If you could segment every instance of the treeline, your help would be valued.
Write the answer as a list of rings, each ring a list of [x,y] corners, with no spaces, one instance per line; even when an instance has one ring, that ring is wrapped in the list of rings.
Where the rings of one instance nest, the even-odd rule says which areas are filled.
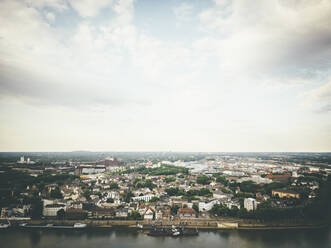
[[[185,192],[185,190],[177,188],[169,188],[165,189],[166,193],[170,196],[181,196],[185,199],[192,200],[198,199],[197,196],[212,197],[212,192],[207,188],[202,188],[199,190],[189,190]]]
[[[5,207],[11,204],[17,204],[28,203],[32,200],[22,196],[19,194],[23,192],[27,189],[27,186],[34,186],[31,192],[32,194],[32,198],[38,198],[38,193],[42,191],[46,185],[51,184],[63,185],[66,182],[71,182],[78,177],[66,174],[50,175],[42,175],[35,177],[31,176],[25,172],[14,170],[10,168],[6,168],[0,175],[0,208]],[[54,191],[53,193],[56,197],[59,192]]]
[[[130,169],[122,172],[123,174],[132,173],[137,172],[135,173],[143,174],[147,174],[152,176],[163,175],[175,175],[180,173],[184,174],[188,174],[189,170],[189,169],[182,167],[175,166],[169,165],[161,165],[161,166],[157,168],[153,168],[141,167],[133,169]]]
[[[238,209],[236,206],[230,209],[223,205],[215,205],[210,212],[215,216],[234,217],[242,218],[259,220],[264,221],[290,220],[301,221],[323,221],[331,223],[331,180],[329,176],[327,181],[321,182],[319,193],[317,198],[313,202],[306,205],[302,205],[288,208],[276,208],[272,207],[269,201],[264,202],[258,205],[257,209],[254,211],[248,211],[244,208]]]

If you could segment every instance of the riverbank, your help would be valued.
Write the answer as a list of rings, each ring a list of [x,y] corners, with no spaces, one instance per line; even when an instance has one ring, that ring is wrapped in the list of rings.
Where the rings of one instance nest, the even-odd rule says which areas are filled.
[[[327,223],[256,223],[240,219],[184,219],[178,219],[173,221],[167,220],[141,220],[137,221],[133,220],[89,220],[91,219],[83,220],[52,220],[48,219],[40,220],[26,220],[10,220],[12,226],[17,226],[22,223],[26,223],[36,225],[45,225],[49,224],[64,225],[72,225],[78,222],[86,224],[88,228],[111,228],[115,229],[124,228],[137,228],[138,224],[143,226],[145,228],[151,228],[153,224],[159,226],[161,225],[166,226],[177,225],[175,226],[183,225],[187,228],[194,228],[208,230],[256,230],[275,230],[298,229],[312,229],[325,228],[329,226]]]

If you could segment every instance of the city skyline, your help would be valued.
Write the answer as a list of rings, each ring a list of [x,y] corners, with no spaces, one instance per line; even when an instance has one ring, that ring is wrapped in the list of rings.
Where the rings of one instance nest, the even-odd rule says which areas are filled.
[[[331,2],[327,0],[315,1],[239,1],[216,0],[212,1],[108,0],[93,1],[61,0],[5,0],[0,2],[0,119],[0,152],[65,151],[83,150],[98,151],[262,152],[331,152],[331,28],[329,24],[331,13]]]

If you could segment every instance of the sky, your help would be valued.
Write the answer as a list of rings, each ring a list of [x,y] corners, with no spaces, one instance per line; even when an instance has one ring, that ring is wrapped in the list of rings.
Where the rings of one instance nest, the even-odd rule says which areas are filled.
[[[101,151],[166,151],[237,152],[331,152],[331,0],[323,0],[112,0],[0,0],[0,151],[67,151],[78,150]]]

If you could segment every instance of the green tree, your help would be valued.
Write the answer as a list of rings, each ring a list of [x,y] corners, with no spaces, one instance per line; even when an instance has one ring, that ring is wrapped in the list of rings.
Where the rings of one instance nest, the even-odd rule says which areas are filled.
[[[216,177],[216,181],[223,184],[223,185],[227,186],[228,184],[228,180],[223,176],[221,176],[217,175]]]
[[[209,177],[204,175],[199,176],[197,178],[197,182],[198,184],[202,184],[205,185],[210,184],[211,181]]]
[[[199,209],[198,204],[193,204],[192,208],[197,212],[195,213],[199,213]]]
[[[171,214],[173,215],[177,215],[177,212],[179,208],[180,207],[176,205],[172,207],[171,208]]]
[[[61,209],[57,211],[57,217],[59,220],[63,220],[65,217],[65,213],[64,209]]]
[[[43,206],[41,200],[39,199],[33,199],[31,203],[31,210],[30,215],[32,219],[40,219],[42,215]]]
[[[256,193],[257,192],[257,188],[258,188],[257,184],[252,181],[245,181],[241,183],[240,186],[240,190],[244,192]]]
[[[154,196],[154,197],[151,198],[150,202],[156,202],[160,200],[159,198]]]
[[[148,180],[145,180],[144,185],[144,187],[152,189],[156,187],[155,183],[154,185],[153,183],[150,179],[146,179]]]
[[[174,177],[167,177],[166,179],[165,177],[165,182],[168,183],[176,181],[176,178]]]
[[[119,189],[119,187],[117,183],[114,182],[109,185],[111,190],[115,189]]]
[[[51,198],[62,199],[63,197],[63,196],[59,188],[57,186],[55,189],[51,191],[50,196]]]
[[[129,214],[128,219],[131,220],[141,220],[143,219],[139,212],[134,210],[134,211],[131,212],[131,214]]]

